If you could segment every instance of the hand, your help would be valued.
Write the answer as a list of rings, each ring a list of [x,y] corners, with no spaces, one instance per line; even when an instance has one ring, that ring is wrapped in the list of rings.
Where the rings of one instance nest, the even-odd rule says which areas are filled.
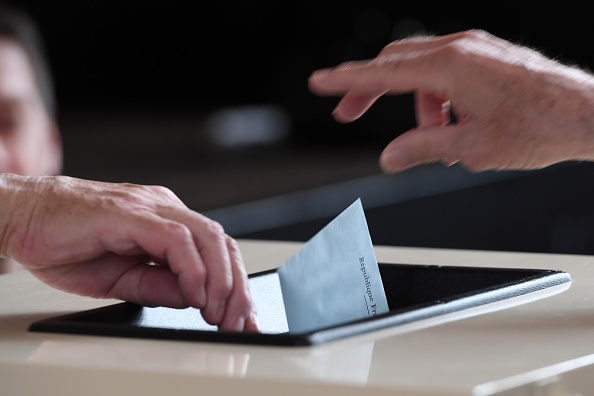
[[[552,60],[529,48],[515,45],[478,29],[449,35],[434,37],[419,37],[396,41],[388,45],[372,60],[348,62],[331,69],[316,70],[309,78],[309,89],[320,95],[338,95],[343,96],[332,115],[340,122],[352,122],[365,113],[382,95],[415,92],[417,127],[398,136],[386,147],[380,157],[380,164],[385,172],[397,172],[419,164],[441,161],[448,165],[459,162],[471,171],[494,169],[536,169],[567,160],[594,160],[594,77],[578,68],[566,66]]]
[[[242,257],[235,241],[225,233],[219,224],[189,209],[169,190],[164,187],[106,183],[78,179],[62,176],[27,177],[5,174],[0,176],[0,200],[4,203],[0,215],[0,254],[18,261],[35,276],[52,287],[76,294],[100,298],[115,298],[149,306],[166,306],[175,308],[198,307],[206,321],[224,330],[257,331],[258,327]]]

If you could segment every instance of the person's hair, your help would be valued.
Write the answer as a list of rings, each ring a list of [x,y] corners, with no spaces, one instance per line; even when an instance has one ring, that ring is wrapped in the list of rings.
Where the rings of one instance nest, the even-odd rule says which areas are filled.
[[[0,39],[11,39],[23,48],[29,59],[44,106],[50,115],[55,115],[56,109],[56,103],[53,82],[49,65],[47,60],[43,41],[40,35],[38,27],[34,20],[24,10],[20,10],[7,4],[0,2]]]

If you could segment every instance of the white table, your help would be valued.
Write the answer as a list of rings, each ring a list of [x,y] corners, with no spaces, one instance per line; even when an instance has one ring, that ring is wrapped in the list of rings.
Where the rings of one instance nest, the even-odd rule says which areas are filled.
[[[476,316],[458,318],[445,323],[418,323],[413,326],[400,326],[313,347],[283,347],[139,339],[28,332],[27,327],[34,321],[62,314],[113,304],[119,301],[82,298],[49,288],[25,272],[0,276],[0,395],[5,396],[38,395],[84,396],[125,395],[358,395],[555,395],[594,394],[594,263],[594,257],[586,256],[452,250],[376,246],[376,254],[379,262],[394,263],[559,269],[571,274],[573,281],[569,290],[531,302]],[[239,240],[250,273],[278,267],[300,248],[300,243]]]

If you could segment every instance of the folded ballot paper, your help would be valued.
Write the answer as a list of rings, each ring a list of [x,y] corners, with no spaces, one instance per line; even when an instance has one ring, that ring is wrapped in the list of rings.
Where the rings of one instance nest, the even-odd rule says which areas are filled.
[[[307,242],[298,252],[277,270],[290,333],[302,333],[385,313],[389,311],[385,293],[361,201],[358,199]]]

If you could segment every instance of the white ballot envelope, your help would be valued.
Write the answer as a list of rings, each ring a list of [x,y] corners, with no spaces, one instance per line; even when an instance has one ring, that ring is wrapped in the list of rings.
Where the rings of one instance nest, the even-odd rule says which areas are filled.
[[[308,241],[298,252],[277,270],[290,333],[302,333],[386,313],[389,309],[377,261],[360,199],[358,199]]]

